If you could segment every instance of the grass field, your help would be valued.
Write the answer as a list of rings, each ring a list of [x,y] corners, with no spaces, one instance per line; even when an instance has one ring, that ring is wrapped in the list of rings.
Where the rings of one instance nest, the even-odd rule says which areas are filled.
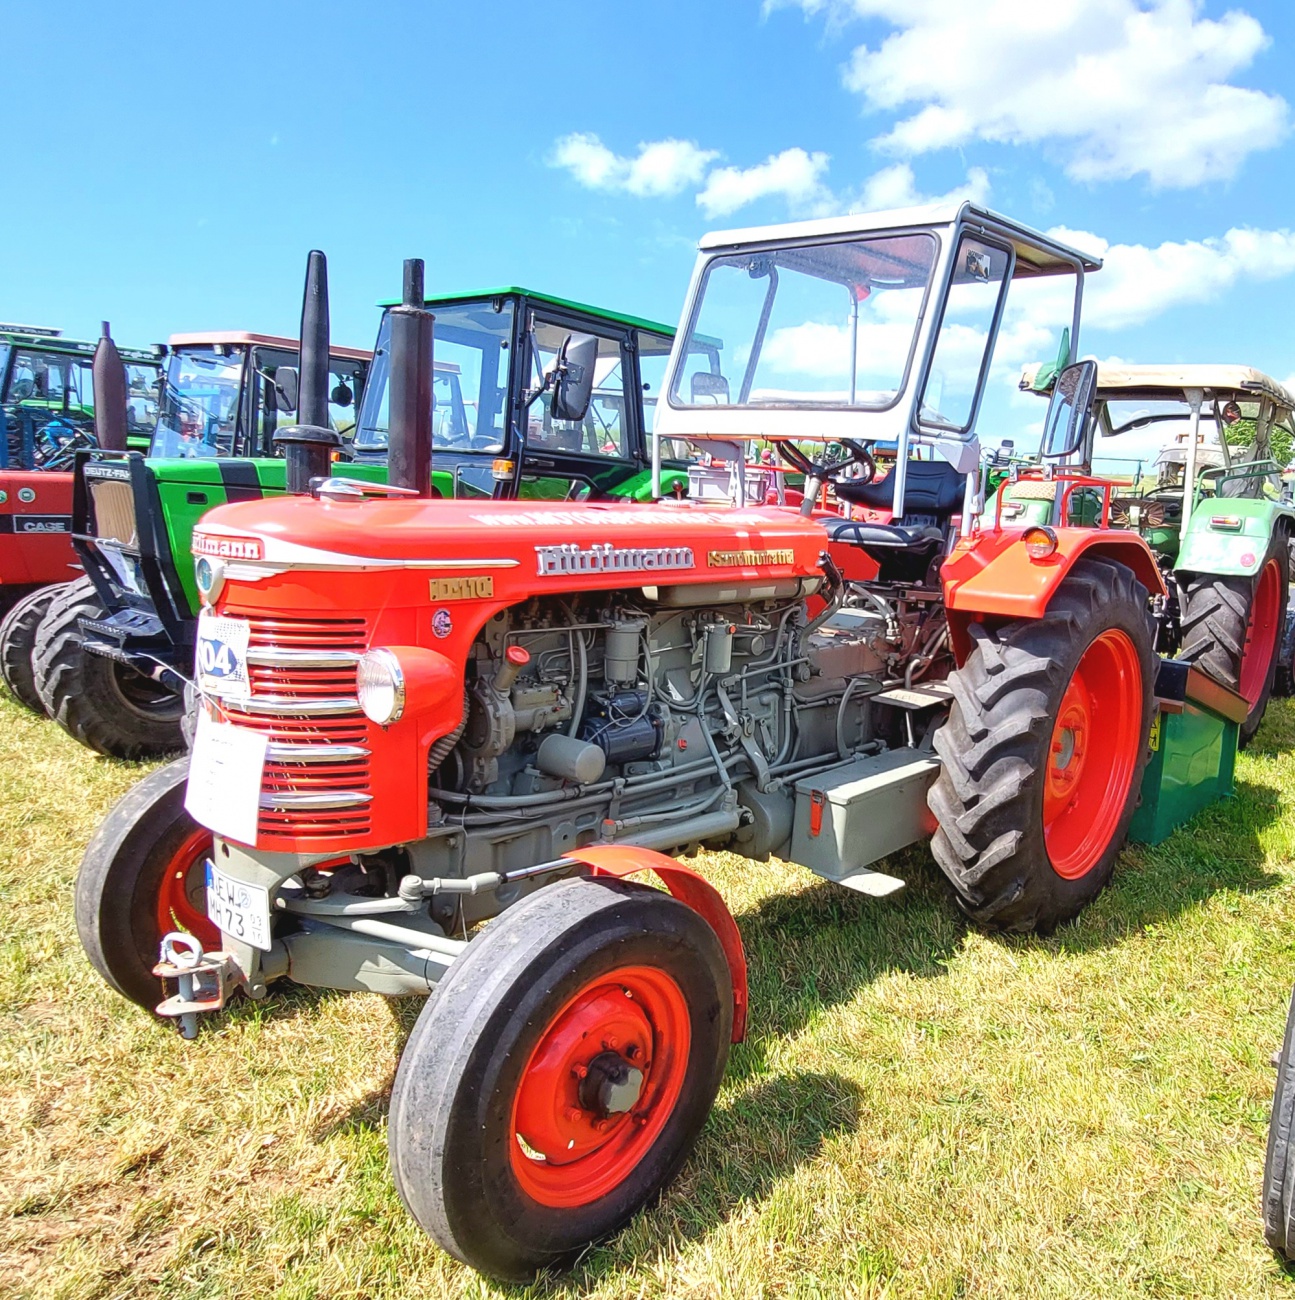
[[[911,887],[890,901],[860,899],[792,867],[717,856],[703,861],[739,918],[752,968],[752,1022],[696,1154],[660,1204],[568,1273],[513,1292],[484,1282],[436,1251],[402,1211],[386,1167],[385,1118],[393,1067],[419,1004],[294,990],[236,1008],[189,1045],[107,991],[83,960],[72,923],[71,888],[82,848],[103,812],[142,770],[92,757],[50,725],[4,703],[0,724],[0,1294],[67,1297],[669,1296],[1261,1296],[1291,1294],[1291,1283],[1262,1245],[1257,1201],[1276,1048],[1295,972],[1295,727],[1295,707],[1281,701],[1239,767],[1238,798],[1209,810],[1159,849],[1126,851],[1112,889],[1076,924],[1048,941],[997,941],[968,930],[956,917],[924,850],[901,863]]]

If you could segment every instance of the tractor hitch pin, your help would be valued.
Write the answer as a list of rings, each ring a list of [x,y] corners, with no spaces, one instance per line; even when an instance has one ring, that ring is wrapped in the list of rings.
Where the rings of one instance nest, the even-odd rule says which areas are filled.
[[[194,935],[177,931],[164,935],[160,945],[159,960],[152,973],[163,979],[175,979],[179,991],[156,1006],[157,1015],[178,1019],[182,1036],[189,1041],[197,1037],[198,1029],[198,1013],[219,1011],[224,1007],[233,988],[245,981],[232,953],[222,951],[205,953],[199,940]]]

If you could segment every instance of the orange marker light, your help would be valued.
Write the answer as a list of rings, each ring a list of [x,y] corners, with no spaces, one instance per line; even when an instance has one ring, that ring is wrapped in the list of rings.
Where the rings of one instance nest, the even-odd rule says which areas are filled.
[[[1032,560],[1043,560],[1052,556],[1058,548],[1058,538],[1051,528],[1043,526],[1036,526],[1024,530],[1023,541],[1027,553]]]

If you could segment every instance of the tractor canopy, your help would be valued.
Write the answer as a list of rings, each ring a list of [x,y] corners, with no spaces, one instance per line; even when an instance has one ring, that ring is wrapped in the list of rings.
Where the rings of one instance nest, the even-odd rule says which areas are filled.
[[[671,326],[516,287],[425,299],[425,306],[434,313],[433,482],[443,497],[487,497],[502,493],[533,499],[565,498],[574,493],[640,498],[648,496],[647,443],[674,331]],[[359,461],[385,461],[388,452],[391,303],[384,303],[372,374],[360,412],[353,453]],[[554,414],[551,391],[543,384],[565,340],[577,334],[597,339],[592,396],[583,420],[564,420]]]
[[[0,324],[0,404],[3,408],[6,436],[0,443],[0,469],[32,469],[46,466],[73,437],[91,438],[94,428],[94,400],[92,371],[96,342],[65,338],[57,329]],[[118,347],[126,372],[127,402],[127,433],[133,447],[145,448],[152,435],[157,415],[160,350]]]
[[[925,444],[965,474],[979,462],[976,423],[1010,286],[1017,281],[1072,277],[1073,289],[1056,286],[1060,366],[1073,359],[1077,344],[1083,275],[1102,263],[1038,232],[968,203],[866,214],[708,234],[702,240],[666,380],[666,398],[657,414],[655,437],[712,445],[753,440],[894,442],[899,493],[912,447]]]

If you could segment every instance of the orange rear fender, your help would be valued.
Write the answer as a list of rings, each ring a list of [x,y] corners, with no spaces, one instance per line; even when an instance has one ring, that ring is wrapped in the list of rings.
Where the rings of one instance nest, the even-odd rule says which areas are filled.
[[[1044,559],[1031,559],[1023,544],[1024,528],[982,532],[958,542],[941,569],[955,659],[960,666],[971,649],[966,627],[973,622],[1001,623],[1042,617],[1056,589],[1079,558],[1100,558],[1119,562],[1130,568],[1152,596],[1167,594],[1163,579],[1147,543],[1135,533],[1119,530],[1060,527],[1053,529],[1058,543],[1055,553]]]

